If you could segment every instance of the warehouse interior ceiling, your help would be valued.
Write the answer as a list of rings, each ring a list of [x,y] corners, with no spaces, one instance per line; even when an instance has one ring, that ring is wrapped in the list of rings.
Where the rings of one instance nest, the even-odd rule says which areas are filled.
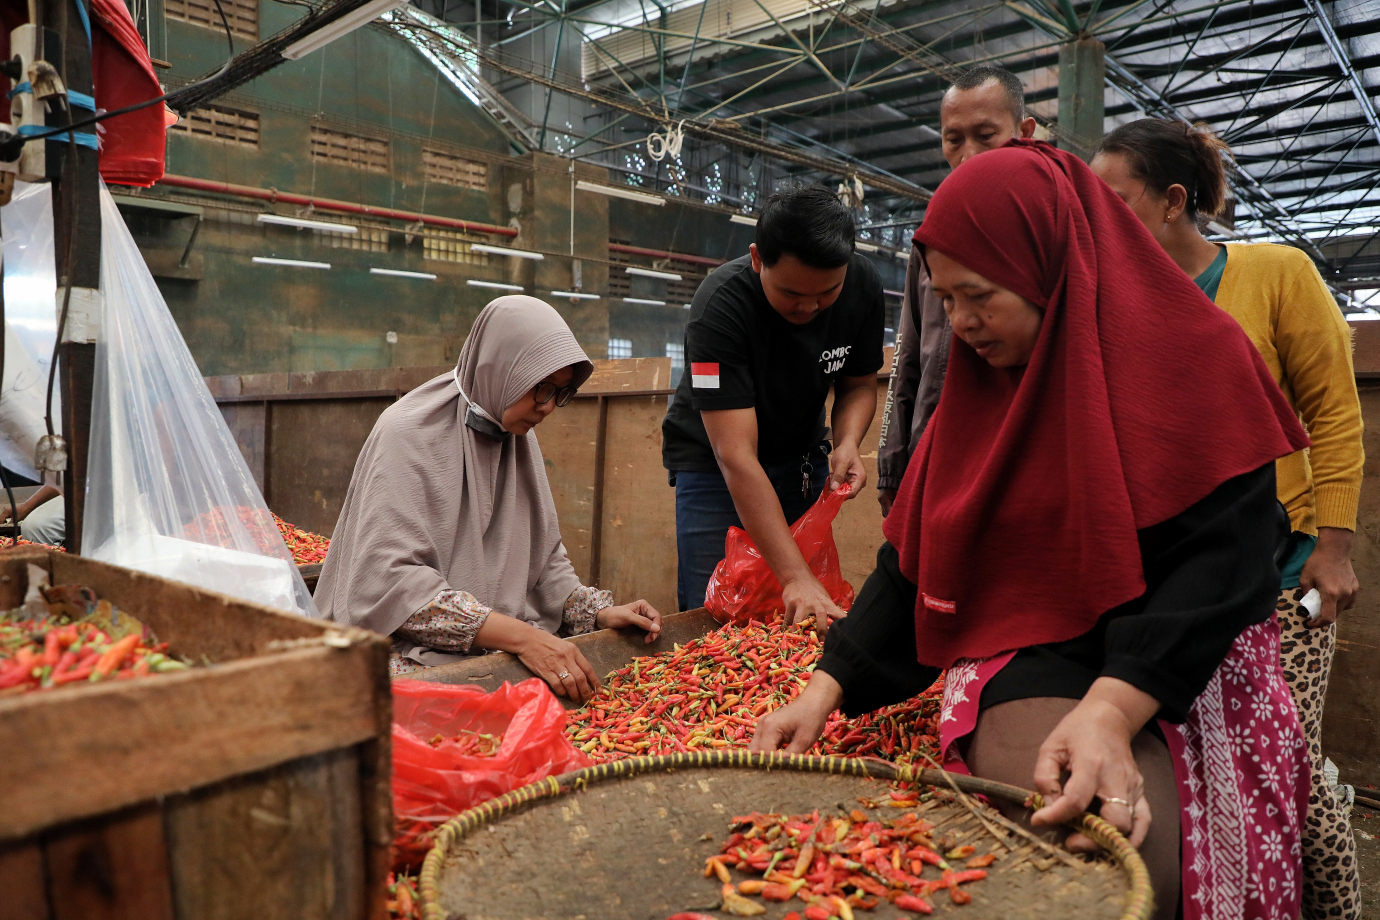
[[[877,246],[904,252],[930,193],[947,172],[937,132],[939,100],[952,76],[978,62],[995,62],[1021,75],[1032,112],[1058,140],[1059,47],[1075,39],[1096,38],[1106,47],[1105,129],[1148,114],[1207,123],[1235,150],[1234,210],[1215,226],[1220,238],[1285,240],[1307,250],[1339,293],[1362,292],[1348,310],[1380,305],[1380,121],[1373,102],[1380,89],[1380,11],[1375,0],[1000,0],[414,0],[372,26],[402,33],[505,127],[516,151],[540,149],[607,167],[616,183],[749,214],[779,182],[800,179],[860,185],[863,236]],[[312,5],[317,11],[358,0]]]

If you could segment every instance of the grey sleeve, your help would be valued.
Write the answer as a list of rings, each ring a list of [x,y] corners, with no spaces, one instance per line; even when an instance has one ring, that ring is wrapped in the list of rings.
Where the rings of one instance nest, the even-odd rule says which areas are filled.
[[[903,299],[897,326],[894,356],[883,409],[877,461],[877,489],[897,489],[901,482],[910,456],[912,421],[922,369],[921,346],[918,317],[923,297],[919,283],[924,271],[918,250],[913,246],[908,262]]]

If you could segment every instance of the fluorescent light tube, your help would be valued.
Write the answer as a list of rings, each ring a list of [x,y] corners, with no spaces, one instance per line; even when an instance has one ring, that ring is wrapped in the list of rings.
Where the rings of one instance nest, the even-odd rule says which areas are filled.
[[[471,244],[471,251],[535,260],[545,260],[542,253],[488,245],[489,244]]]
[[[731,223],[755,227],[758,223],[757,219],[743,214],[733,214],[730,218]]]
[[[328,270],[332,267],[330,263],[254,256],[251,260],[255,263],[262,264]]]
[[[855,241],[855,248],[861,251],[871,253],[875,253],[879,251],[879,247],[873,244],[860,241]]]
[[[371,267],[370,272],[371,274],[427,280],[437,280],[437,274]]]
[[[896,291],[885,289],[883,290],[884,295],[899,298],[903,298],[904,296],[903,292]]]
[[[627,274],[659,279],[670,280],[683,280],[683,276],[677,273],[652,270],[631,266],[629,266],[624,269]]]
[[[656,206],[662,206],[666,203],[663,197],[617,187],[601,185],[583,180],[578,180],[575,186],[579,190],[636,201]]]
[[[665,306],[665,301],[659,300],[624,297],[622,302],[642,305]]]
[[[353,225],[343,224],[282,216],[274,214],[258,214],[257,222],[267,224],[279,225],[297,228],[345,234],[354,234],[358,232],[358,228]]]
[[[471,279],[467,279],[466,284],[471,286],[501,290],[521,292],[525,289],[522,286],[486,281]]]
[[[554,296],[564,297],[573,299],[590,300],[595,300],[600,299],[600,295],[582,292],[564,291],[553,291],[550,293]]]
[[[282,53],[282,57],[289,60],[297,60],[335,40],[361,27],[394,8],[404,4],[407,0],[371,0],[353,11],[342,16],[314,31],[290,45]]]

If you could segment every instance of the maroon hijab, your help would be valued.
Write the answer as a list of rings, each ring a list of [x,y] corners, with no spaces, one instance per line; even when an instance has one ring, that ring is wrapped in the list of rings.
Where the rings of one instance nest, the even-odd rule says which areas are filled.
[[[903,573],[920,587],[916,610],[918,658],[925,664],[947,667],[956,660],[1078,637],[1106,612],[1145,591],[1137,531],[1176,516],[1230,479],[1308,445],[1304,430],[1245,333],[1176,266],[1123,202],[1075,155],[1035,141],[1015,141],[960,165],[937,190],[915,239],[1032,302],[1046,314],[1030,362],[1025,368],[994,369],[958,337],[953,344],[941,401],[913,457],[883,530],[899,553]]]

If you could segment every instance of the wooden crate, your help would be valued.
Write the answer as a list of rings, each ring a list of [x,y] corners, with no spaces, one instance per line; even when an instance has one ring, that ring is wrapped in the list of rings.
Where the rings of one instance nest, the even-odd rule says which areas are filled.
[[[48,569],[54,584],[82,584],[144,621],[177,654],[206,666],[140,680],[101,683],[0,698],[0,920],[134,919],[383,920],[391,831],[389,641],[370,632],[309,620],[159,578],[57,552],[19,551],[0,555],[0,606],[9,610],[23,601],[29,562]]]

